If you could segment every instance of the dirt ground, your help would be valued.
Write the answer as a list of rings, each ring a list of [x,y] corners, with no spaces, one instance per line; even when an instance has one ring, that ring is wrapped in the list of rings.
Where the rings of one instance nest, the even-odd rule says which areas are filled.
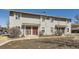
[[[49,38],[43,39],[45,38],[41,39],[37,39],[25,40],[20,40],[12,41],[2,46],[0,46],[0,49],[78,49],[79,47],[79,40],[73,40],[73,38]]]

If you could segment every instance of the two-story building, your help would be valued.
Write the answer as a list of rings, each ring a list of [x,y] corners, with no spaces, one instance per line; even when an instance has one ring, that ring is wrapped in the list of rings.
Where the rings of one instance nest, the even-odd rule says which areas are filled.
[[[25,12],[11,11],[10,10],[9,21],[9,28],[16,27],[16,26],[20,28],[21,32],[21,35],[24,35],[26,37],[30,37],[28,36],[32,37],[36,36],[34,37],[41,35],[39,34],[46,35],[54,35],[58,32],[61,32],[63,34],[61,35],[67,34],[71,34],[71,19],[70,19],[63,17],[51,16],[44,14],[38,14]]]

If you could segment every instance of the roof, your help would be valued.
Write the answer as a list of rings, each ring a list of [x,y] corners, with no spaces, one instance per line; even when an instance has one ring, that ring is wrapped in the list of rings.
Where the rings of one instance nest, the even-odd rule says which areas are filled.
[[[79,24],[73,24],[71,25],[73,29],[74,26],[74,28],[79,27]]]
[[[23,13],[28,14],[40,16],[44,16],[56,18],[60,18],[70,20],[72,19],[60,16],[51,16],[46,14],[42,14],[29,12],[22,12],[13,10],[9,10],[11,11],[19,13]]]
[[[79,30],[79,28],[72,28],[72,30]]]

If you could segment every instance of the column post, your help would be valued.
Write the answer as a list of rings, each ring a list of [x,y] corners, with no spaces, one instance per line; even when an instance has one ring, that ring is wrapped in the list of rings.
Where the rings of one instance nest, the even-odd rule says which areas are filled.
[[[24,33],[25,38],[26,36],[26,25],[24,25],[24,30],[23,28]]]
[[[40,33],[39,34],[40,29],[39,31],[40,27],[38,25],[38,37]]]
[[[31,25],[31,35],[33,35],[33,27]]]

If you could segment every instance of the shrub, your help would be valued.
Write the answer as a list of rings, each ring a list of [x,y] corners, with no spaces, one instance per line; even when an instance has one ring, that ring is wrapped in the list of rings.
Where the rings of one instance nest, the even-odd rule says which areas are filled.
[[[9,29],[9,31],[8,31],[10,35],[8,36],[11,38],[18,38],[19,37],[21,33],[20,28],[16,27],[12,27],[14,28]]]

